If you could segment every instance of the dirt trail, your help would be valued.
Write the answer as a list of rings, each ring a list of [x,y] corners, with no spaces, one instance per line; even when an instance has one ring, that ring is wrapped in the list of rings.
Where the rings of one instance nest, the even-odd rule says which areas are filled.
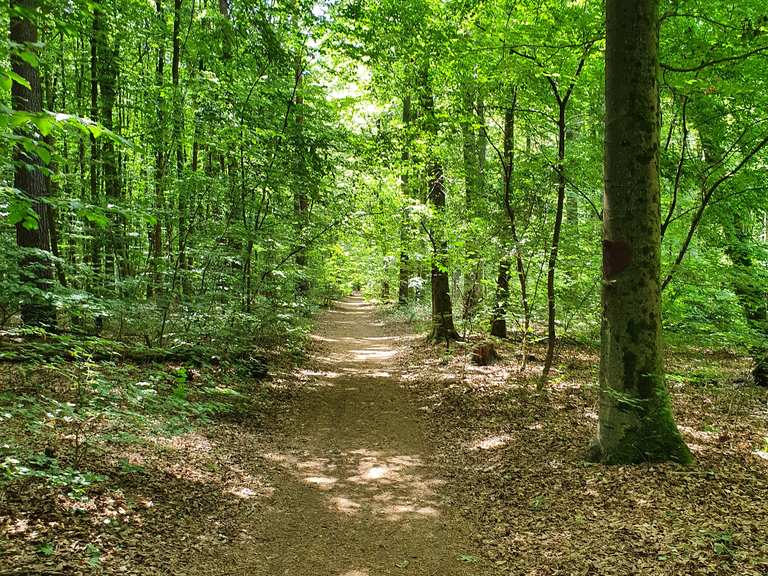
[[[350,297],[320,318],[314,337],[316,344],[312,357],[302,372],[306,383],[259,457],[266,461],[261,464],[273,471],[273,491],[263,514],[250,518],[242,530],[256,537],[252,540],[230,545],[206,566],[196,566],[195,574],[267,576],[379,576],[397,574],[424,576],[471,576],[491,573],[471,548],[471,530],[445,500],[447,489],[422,434],[421,417],[400,385],[395,357],[404,338],[387,334],[385,328],[374,317],[372,307],[359,298]]]

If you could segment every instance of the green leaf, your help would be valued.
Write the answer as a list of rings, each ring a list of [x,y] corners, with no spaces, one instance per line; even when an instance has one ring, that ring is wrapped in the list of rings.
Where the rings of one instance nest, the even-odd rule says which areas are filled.
[[[10,201],[7,219],[10,225],[21,224],[25,229],[34,230],[38,228],[38,216],[32,208],[31,202],[23,199],[16,198]]]
[[[13,81],[23,86],[29,90],[31,90],[31,86],[29,82],[24,78],[11,70],[3,70],[3,74]]]
[[[88,209],[82,211],[81,215],[87,220],[93,223],[102,228],[108,227],[109,223],[109,219],[105,215],[100,212]]]
[[[54,128],[58,126],[58,123],[53,115],[44,112],[44,113],[34,115],[31,120],[43,136],[48,136]]]
[[[39,60],[37,56],[33,52],[28,50],[23,50],[25,51],[20,51],[17,55],[24,61],[31,65],[32,67],[37,68],[39,65]]]

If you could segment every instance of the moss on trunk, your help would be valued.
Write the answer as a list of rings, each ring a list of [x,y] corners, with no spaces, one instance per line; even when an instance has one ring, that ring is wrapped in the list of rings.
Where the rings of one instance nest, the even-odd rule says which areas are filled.
[[[664,379],[662,356],[660,278],[660,198],[658,174],[659,137],[658,112],[658,57],[657,52],[658,0],[608,0],[606,16],[606,113],[603,278],[602,302],[603,308],[600,377],[600,418],[598,435],[589,453],[590,459],[610,464],[669,461],[689,463],[692,457],[675,424]]]

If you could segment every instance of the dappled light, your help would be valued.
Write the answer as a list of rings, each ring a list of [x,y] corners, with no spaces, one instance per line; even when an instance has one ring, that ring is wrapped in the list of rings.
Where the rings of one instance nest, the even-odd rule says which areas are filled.
[[[513,437],[508,434],[500,434],[487,437],[472,442],[468,445],[470,450],[490,450],[502,447],[509,443]]]
[[[9,0],[3,12],[0,115],[0,576],[517,576],[768,576],[768,19],[765,0],[306,0]]]
[[[444,481],[429,476],[421,458],[416,455],[389,454],[378,450],[356,449],[335,454],[331,457],[312,458],[307,455],[267,454],[266,458],[283,466],[298,479],[326,494],[329,509],[347,514],[365,513],[383,517],[391,521],[405,520],[409,517],[439,516],[440,503],[436,492]]]

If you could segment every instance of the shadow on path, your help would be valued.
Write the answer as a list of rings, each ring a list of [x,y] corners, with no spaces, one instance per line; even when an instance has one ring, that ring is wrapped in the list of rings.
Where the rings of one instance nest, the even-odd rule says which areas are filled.
[[[449,576],[491,574],[472,553],[470,529],[442,498],[445,480],[432,465],[429,447],[425,444],[418,413],[408,400],[407,392],[400,387],[396,356],[409,337],[391,336],[374,316],[372,306],[352,296],[324,314],[313,337],[315,349],[309,362],[296,376],[304,384],[266,451],[252,456],[273,472],[274,490],[261,517],[249,517],[241,530],[251,536],[245,543],[234,544],[205,566],[197,566],[190,574],[269,576],[378,576],[397,574],[424,576]]]

